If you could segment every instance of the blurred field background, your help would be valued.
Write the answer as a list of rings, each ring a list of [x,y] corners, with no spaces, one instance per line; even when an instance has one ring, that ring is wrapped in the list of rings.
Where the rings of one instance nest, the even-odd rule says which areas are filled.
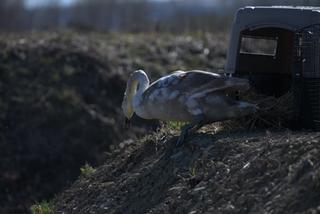
[[[0,6],[0,28],[2,32],[13,31],[46,30],[71,28],[72,29],[87,31],[89,30],[113,32],[172,32],[176,33],[200,31],[205,32],[228,31],[231,23],[234,12],[240,7],[248,5],[295,5],[316,6],[320,5],[319,1],[315,0],[294,0],[288,1],[266,0],[160,0],[2,0]]]
[[[0,166],[0,213],[26,213],[31,205],[39,201],[49,200],[56,194],[71,184],[80,174],[80,168],[86,164],[94,166],[102,164],[108,155],[121,146],[132,143],[137,137],[145,135],[150,129],[155,130],[159,124],[154,121],[147,124],[138,120],[131,131],[126,131],[122,126],[123,119],[120,106],[128,74],[136,69],[144,69],[151,77],[152,81],[168,72],[179,69],[200,69],[216,72],[223,71],[228,44],[229,32],[235,11],[240,7],[248,5],[284,5],[279,1],[245,0],[241,1],[225,0],[64,0],[1,0],[0,5]],[[289,5],[320,6],[318,1],[289,1]]]

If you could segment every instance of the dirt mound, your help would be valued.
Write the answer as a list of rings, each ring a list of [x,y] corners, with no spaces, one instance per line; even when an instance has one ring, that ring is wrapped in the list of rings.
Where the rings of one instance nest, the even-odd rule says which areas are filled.
[[[15,44],[1,43],[0,84],[1,91],[0,104],[1,133],[0,154],[1,160],[0,169],[3,174],[0,179],[0,207],[16,212],[23,209],[38,200],[50,197],[78,177],[81,166],[87,162],[93,165],[101,164],[104,160],[104,151],[108,151],[110,146],[128,138],[132,138],[141,131],[125,132],[122,126],[122,116],[120,108],[125,85],[125,77],[115,73],[110,68],[107,61],[102,61],[96,56],[80,49],[61,42],[27,42],[20,39]]]
[[[304,213],[308,211],[311,213],[319,211],[320,189],[320,182],[319,133],[293,133],[284,131],[275,133],[265,132],[249,133],[236,133],[198,134],[192,137],[187,144],[179,148],[173,147],[177,138],[166,134],[154,134],[113,153],[105,164],[89,175],[83,176],[73,184],[71,188],[55,198],[55,213],[199,213]]]
[[[115,121],[119,119],[117,109],[112,105],[120,105],[120,95],[123,90],[124,81],[120,76],[110,72],[108,67],[95,58],[76,50],[69,50],[65,47],[60,47],[49,44],[32,46],[32,44],[10,47],[2,44],[1,49],[6,51],[1,52],[1,62],[0,66],[1,74],[1,136],[0,153],[1,159],[0,170],[4,173],[0,180],[1,195],[1,206],[8,205],[19,209],[19,205],[23,208],[22,200],[29,204],[40,198],[49,197],[79,175],[79,168],[87,161],[91,163],[102,162],[97,152],[98,149],[108,150],[108,145],[122,139],[120,128],[115,126]]]

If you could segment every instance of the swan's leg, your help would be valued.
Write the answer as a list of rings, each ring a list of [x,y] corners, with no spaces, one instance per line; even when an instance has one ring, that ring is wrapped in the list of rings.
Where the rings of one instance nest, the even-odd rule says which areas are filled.
[[[186,125],[181,128],[181,132],[177,142],[176,145],[177,146],[178,146],[182,145],[187,137],[190,133],[193,133],[199,129],[205,124],[203,119],[204,117],[203,115],[199,115],[197,118],[197,120]]]
[[[184,142],[184,141],[188,135],[189,130],[193,128],[196,125],[192,123],[191,123],[189,124],[188,124],[184,126],[181,128],[181,132],[177,142],[176,141],[176,146],[179,146],[183,144]]]

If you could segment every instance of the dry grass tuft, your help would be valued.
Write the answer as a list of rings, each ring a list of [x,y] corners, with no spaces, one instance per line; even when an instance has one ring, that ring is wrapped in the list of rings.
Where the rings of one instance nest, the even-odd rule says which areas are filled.
[[[240,96],[240,98],[251,103],[257,104],[258,110],[255,114],[242,118],[225,123],[224,126],[228,127],[232,126],[235,128],[240,128],[242,127],[251,130],[257,128],[282,128],[287,127],[290,122],[294,116],[294,97],[292,92],[288,92],[280,97],[268,96],[257,93],[252,90]]]
[[[279,97],[269,96],[263,95],[255,92],[254,90],[246,92],[245,94],[240,94],[239,97],[241,99],[257,105],[258,111],[251,115],[244,117],[226,121],[213,123],[204,127],[203,130],[207,132],[209,131],[214,132],[223,131],[246,130],[253,130],[259,128],[284,128],[289,126],[291,120],[294,118],[294,97],[292,92],[289,92]]]

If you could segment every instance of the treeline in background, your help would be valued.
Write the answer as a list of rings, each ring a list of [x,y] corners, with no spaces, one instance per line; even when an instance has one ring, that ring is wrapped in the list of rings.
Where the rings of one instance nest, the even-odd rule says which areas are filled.
[[[30,7],[29,1],[37,2],[34,0],[1,0],[0,5],[0,31],[4,32],[13,31],[46,30],[61,28],[70,28],[78,30],[121,31],[134,32],[165,31],[178,33],[182,32],[207,31],[221,31],[228,30],[232,21],[234,13],[239,7],[250,5],[293,5],[320,6],[319,0],[294,0],[288,1],[268,0],[184,0],[77,0],[73,0],[69,5],[63,4],[64,0],[58,0],[44,1],[38,0],[39,4],[34,4]]]

